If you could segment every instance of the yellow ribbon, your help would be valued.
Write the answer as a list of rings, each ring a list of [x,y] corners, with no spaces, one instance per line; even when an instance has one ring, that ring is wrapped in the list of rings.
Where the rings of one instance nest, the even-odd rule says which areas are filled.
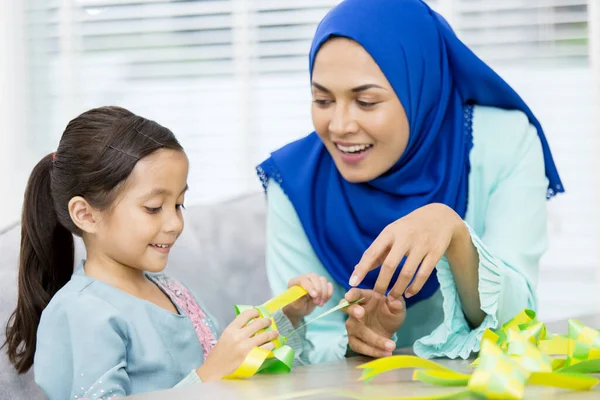
[[[557,335],[547,336],[546,326],[536,319],[536,314],[531,310],[524,310],[497,330],[484,331],[478,360],[472,364],[475,368],[472,374],[458,373],[435,362],[412,356],[394,356],[382,358],[357,367],[364,370],[361,379],[368,381],[382,373],[401,368],[414,368],[413,380],[441,386],[456,387],[467,386],[465,390],[436,397],[436,399],[453,399],[469,395],[474,395],[480,398],[517,400],[522,399],[527,384],[540,385],[573,390],[589,390],[599,383],[599,379],[586,374],[600,372],[600,332],[586,326],[575,320],[568,320],[569,332],[567,336]],[[551,359],[549,355],[565,355],[564,359]],[[426,400],[424,398],[409,398],[415,400]]]
[[[272,352],[258,347],[252,349],[238,369],[224,379],[239,379],[248,378],[259,372],[290,372],[294,357],[294,351],[285,344],[287,338],[280,336],[271,342],[276,347]],[[260,318],[270,318],[272,322],[270,326],[258,332],[277,330],[277,326],[272,316],[273,313],[290,304],[307,294],[306,290],[299,286],[294,286],[260,306],[256,307],[250,306],[235,306],[236,316],[247,309],[254,309],[258,310]]]
[[[378,359],[359,366],[363,371],[360,380],[367,382],[379,375],[397,369],[414,369],[413,380],[440,386],[463,388],[442,395],[422,397],[398,397],[394,396],[378,397],[368,396],[345,389],[335,388],[325,388],[292,393],[273,397],[272,400],[296,399],[319,395],[325,395],[360,400],[425,400],[429,399],[442,400],[457,399],[472,396],[489,399],[519,400],[523,398],[526,385],[531,384],[573,390],[589,390],[598,384],[600,380],[587,374],[600,372],[600,332],[590,328],[575,320],[568,320],[568,335],[548,335],[546,326],[536,319],[535,311],[525,309],[497,330],[486,330],[483,335],[478,359],[472,364],[475,368],[472,374],[459,373],[432,361],[413,356],[392,356]],[[551,355],[565,358],[552,359]]]
[[[519,337],[523,337],[539,348],[541,354],[565,357],[556,359],[550,361],[552,372],[600,373],[600,333],[571,318],[568,322],[568,335],[547,335],[546,328],[544,324],[536,319],[536,314],[531,310],[524,310],[513,319],[494,332],[488,329],[484,334],[482,341],[487,338],[493,341],[505,350],[515,341],[510,338],[510,331],[521,333]],[[472,364],[477,365],[479,359]],[[582,364],[577,367],[573,367],[577,364]],[[518,337],[513,335],[513,339]]]
[[[258,347],[252,349],[238,369],[224,379],[241,379],[248,378],[258,373],[264,372],[275,373],[286,373],[291,371],[295,353],[293,349],[286,345],[287,338],[282,335],[270,342],[276,347],[272,352]],[[259,313],[259,318],[270,318],[272,322],[270,326],[258,332],[269,331],[278,329],[272,314],[299,299],[308,293],[306,290],[299,286],[294,286],[260,306],[252,306],[238,305],[234,307],[238,316],[240,313],[249,309],[256,309]],[[344,301],[340,304],[309,321],[301,327],[290,333],[290,336],[296,333],[297,330],[325,316],[342,308],[347,307],[363,300],[363,298],[353,302]]]

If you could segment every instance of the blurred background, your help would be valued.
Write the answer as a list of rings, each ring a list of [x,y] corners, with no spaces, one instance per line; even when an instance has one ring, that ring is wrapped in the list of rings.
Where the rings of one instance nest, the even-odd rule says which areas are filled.
[[[311,131],[308,50],[317,23],[338,0],[0,0],[0,138],[0,230],[19,219],[23,190],[30,170],[42,156],[55,150],[66,122],[89,108],[104,105],[120,105],[173,129],[187,151],[191,162],[188,204],[221,201],[238,195],[262,190],[253,168],[274,149]],[[569,313],[570,304],[563,299],[590,294],[597,305],[600,276],[600,164],[597,155],[600,150],[600,0],[432,0],[427,2],[446,17],[459,36],[518,90],[539,117],[547,134],[568,193],[549,202],[551,244],[544,261],[539,294],[543,312]]]

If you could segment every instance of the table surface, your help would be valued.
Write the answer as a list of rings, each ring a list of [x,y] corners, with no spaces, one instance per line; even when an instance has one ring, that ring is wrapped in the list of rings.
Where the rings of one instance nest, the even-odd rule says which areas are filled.
[[[388,398],[417,396],[426,397],[444,394],[460,390],[460,388],[443,388],[412,381],[412,370],[396,370],[381,375],[367,384],[358,380],[362,372],[355,367],[371,360],[365,357],[356,357],[342,360],[294,368],[291,373],[275,375],[260,374],[247,380],[227,380],[196,385],[183,388],[145,394],[129,397],[132,400],[165,400],[176,399],[183,400],[220,399],[266,399],[271,397],[281,399],[289,398],[332,399],[341,399],[349,397],[335,397],[332,393],[314,394],[307,397],[292,396],[292,393],[332,388],[345,389],[369,398],[383,396]],[[600,399],[600,386],[591,391],[576,392],[530,385],[526,389],[525,399],[553,398],[568,399]],[[468,372],[470,361],[441,359],[436,361],[459,372]],[[567,333],[567,320],[546,324],[550,333]],[[600,313],[576,319],[595,329],[600,327]],[[398,352],[400,354],[407,354],[411,352],[405,349]]]

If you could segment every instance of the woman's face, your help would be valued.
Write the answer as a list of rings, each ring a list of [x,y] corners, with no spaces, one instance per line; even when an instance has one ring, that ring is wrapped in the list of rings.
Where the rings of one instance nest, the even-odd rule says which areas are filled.
[[[367,51],[359,44],[351,40],[343,38],[335,38],[325,42],[318,52],[314,62],[312,78],[312,118],[315,129],[333,158],[337,168],[345,179],[350,182],[367,182],[385,173],[398,161],[406,148],[409,136],[409,127],[405,111],[394,91],[383,73]]]

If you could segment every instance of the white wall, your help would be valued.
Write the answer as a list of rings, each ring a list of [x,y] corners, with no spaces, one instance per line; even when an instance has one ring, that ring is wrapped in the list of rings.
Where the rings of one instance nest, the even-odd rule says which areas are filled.
[[[588,0],[589,18],[590,55],[591,63],[595,71],[597,81],[596,81],[598,93],[600,96],[600,1],[596,0]]]
[[[593,136],[600,137],[600,0],[588,0],[589,18],[590,58],[592,77],[592,83],[595,88],[594,94],[595,96],[594,124],[594,129]],[[600,167],[595,172],[595,179],[592,184],[600,188]],[[596,281],[600,282],[600,265],[597,265],[596,272]],[[594,150],[594,154],[600,154],[600,145],[597,140]],[[596,248],[600,249],[600,239],[595,244]],[[600,221],[598,220],[595,222],[600,226]],[[600,207],[600,202],[594,206]]]
[[[18,219],[27,175],[32,165],[31,148],[28,138],[27,120],[32,117],[27,114],[27,102],[28,90],[26,70],[26,49],[24,1],[6,0],[0,0],[0,153],[0,229]]]

